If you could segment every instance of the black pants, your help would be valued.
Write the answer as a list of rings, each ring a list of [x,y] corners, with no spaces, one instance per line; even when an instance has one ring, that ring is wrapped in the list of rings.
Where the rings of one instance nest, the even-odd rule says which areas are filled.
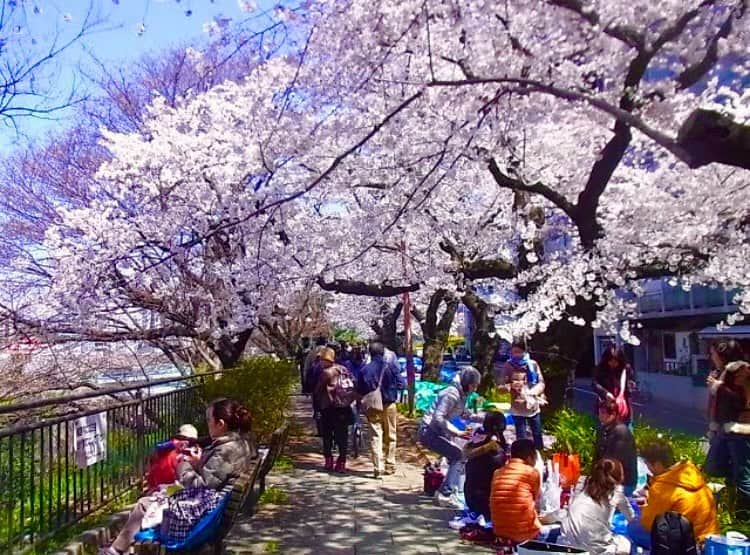
[[[321,430],[323,442],[323,450],[324,456],[328,457],[332,456],[333,443],[335,442],[338,448],[340,458],[346,460],[348,441],[348,428],[352,424],[353,416],[351,407],[329,407],[321,411]]]

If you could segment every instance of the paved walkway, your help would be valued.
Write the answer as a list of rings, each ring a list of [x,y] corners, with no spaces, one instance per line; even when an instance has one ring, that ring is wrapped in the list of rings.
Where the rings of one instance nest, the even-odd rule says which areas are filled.
[[[288,503],[279,506],[263,505],[255,516],[238,521],[228,540],[229,553],[243,554],[280,553],[294,555],[314,554],[318,555],[415,554],[494,553],[494,550],[461,542],[458,535],[446,525],[454,512],[436,507],[430,499],[422,497],[422,468],[413,444],[399,449],[399,463],[396,475],[377,479],[372,478],[371,465],[367,454],[351,462],[349,472],[342,476],[323,472],[320,439],[314,436],[310,405],[306,397],[295,396],[293,433],[285,453],[293,458],[294,468],[286,472],[272,471],[268,478],[268,487],[278,488],[289,495]],[[414,434],[413,424],[409,430],[405,424],[400,435]]]
[[[706,433],[708,426],[705,415],[705,407],[698,407],[694,409],[690,409],[656,399],[649,403],[642,403],[634,402],[633,407],[636,419],[653,426],[669,429],[701,437]],[[591,378],[576,379],[575,402],[575,408],[580,411],[592,414],[596,394],[591,390]]]

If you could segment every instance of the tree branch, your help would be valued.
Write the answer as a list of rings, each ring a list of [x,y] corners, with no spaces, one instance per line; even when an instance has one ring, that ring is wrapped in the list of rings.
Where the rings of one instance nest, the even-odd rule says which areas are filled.
[[[602,29],[605,34],[622,42],[631,47],[640,51],[644,49],[645,45],[645,41],[643,33],[631,26],[609,24]],[[589,23],[592,27],[597,27],[601,25],[601,19],[599,13],[587,6],[585,10],[583,0],[547,0],[550,5],[557,6],[573,12]]]
[[[352,295],[375,297],[392,297],[400,295],[407,292],[414,292],[418,291],[420,287],[420,283],[399,286],[384,284],[376,284],[344,279],[336,279],[327,283],[322,277],[317,279],[317,284],[322,290]]]

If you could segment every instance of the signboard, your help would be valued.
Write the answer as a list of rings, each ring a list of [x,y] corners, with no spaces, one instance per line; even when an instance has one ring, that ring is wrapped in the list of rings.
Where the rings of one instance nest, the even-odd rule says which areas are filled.
[[[96,414],[80,418],[73,421],[74,431],[74,460],[79,469],[85,468],[106,459],[106,442],[107,422],[106,413],[102,412]]]

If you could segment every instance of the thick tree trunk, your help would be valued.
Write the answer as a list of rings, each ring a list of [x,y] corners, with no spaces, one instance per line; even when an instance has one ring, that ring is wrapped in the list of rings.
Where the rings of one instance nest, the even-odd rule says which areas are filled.
[[[419,323],[421,328],[424,340],[423,357],[423,368],[422,379],[430,381],[437,381],[442,363],[443,353],[447,346],[451,328],[459,305],[459,300],[451,293],[443,289],[438,289],[432,295],[425,314],[415,308],[412,313]],[[439,310],[444,303],[445,308],[442,314],[438,317]]]
[[[569,308],[569,312],[573,315],[584,319],[588,323],[584,326],[577,326],[566,320],[555,321],[546,332],[533,336],[530,342],[530,350],[542,353],[558,354],[565,365],[575,367],[576,375],[589,375],[595,363],[593,345],[593,330],[590,325],[596,315],[596,307],[593,301],[588,301],[578,297],[575,306]]]
[[[403,303],[399,302],[394,307],[390,307],[384,304],[381,310],[382,325],[377,321],[371,323],[371,327],[375,333],[378,340],[382,342],[386,347],[395,352],[401,351],[397,335],[397,323],[403,307]]]
[[[494,319],[494,315],[490,312],[488,304],[484,301],[472,290],[468,290],[463,297],[463,302],[470,311],[474,322],[471,340],[473,365],[482,373],[482,383],[481,387],[483,391],[494,385],[494,359],[501,340],[496,331]]]
[[[442,361],[445,346],[444,342],[435,337],[428,338],[424,337],[422,380],[436,382],[439,378],[439,371]]]
[[[248,341],[252,333],[252,329],[248,329],[233,337],[223,336],[219,339],[217,343],[209,343],[209,347],[214,351],[221,362],[223,368],[227,369],[236,365],[241,359]]]

